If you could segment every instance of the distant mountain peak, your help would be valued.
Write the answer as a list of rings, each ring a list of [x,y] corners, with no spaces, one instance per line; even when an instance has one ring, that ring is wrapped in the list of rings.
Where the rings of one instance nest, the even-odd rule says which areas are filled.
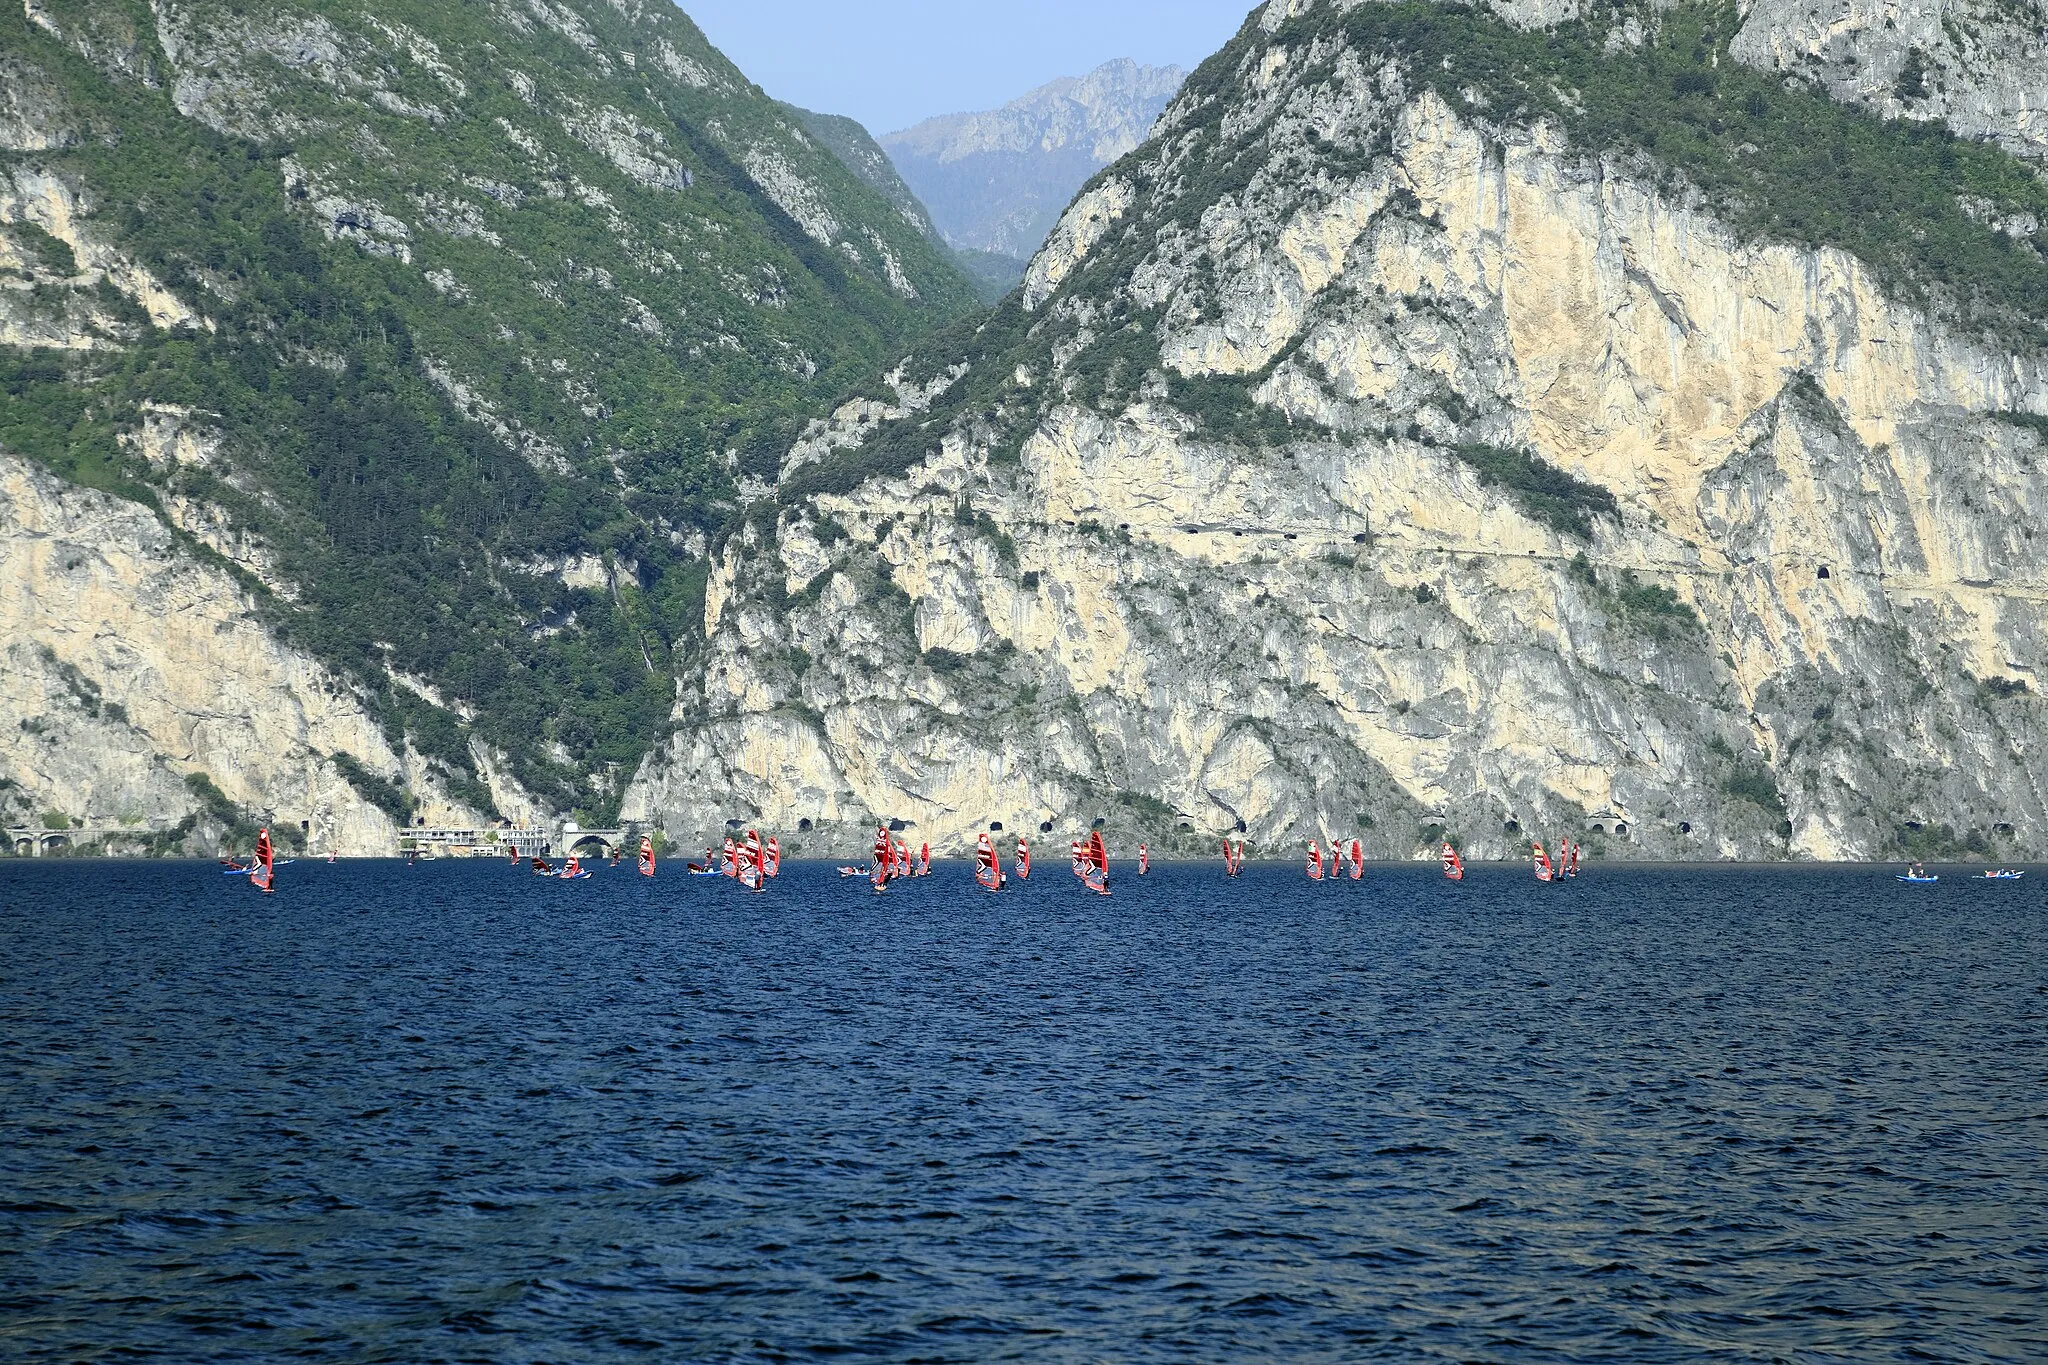
[[[1106,62],[1085,75],[1055,79],[993,110],[943,115],[879,138],[905,179],[930,210],[945,237],[953,246],[1024,259],[1035,251],[1071,197],[1095,171],[1138,147],[1187,75],[1181,68],[1147,66],[1127,58]]]
[[[993,110],[942,115],[880,139],[893,154],[900,149],[950,162],[978,153],[1052,151],[1084,146],[1103,165],[1127,153],[1144,140],[1153,121],[1186,79],[1186,72],[1177,66],[1152,67],[1124,58],[1104,63],[1084,76],[1057,78]]]

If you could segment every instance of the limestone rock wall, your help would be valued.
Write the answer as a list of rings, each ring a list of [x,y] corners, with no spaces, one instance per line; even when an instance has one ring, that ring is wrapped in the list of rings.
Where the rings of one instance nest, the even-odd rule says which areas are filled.
[[[713,578],[707,670],[679,701],[677,739],[643,766],[627,807],[690,842],[738,816],[851,853],[880,818],[955,852],[991,822],[1061,840],[1102,819],[1114,838],[1204,855],[1240,824],[1257,848],[1295,854],[1304,838],[1358,835],[1377,856],[1428,856],[1441,829],[1483,858],[1566,832],[1611,856],[1865,858],[1930,847],[2007,857],[2048,848],[2043,731],[2048,395],[2041,359],[1955,332],[1883,291],[1847,254],[1739,240],[1686,195],[1629,165],[1570,153],[1549,129],[1485,127],[1347,52],[1272,50],[1246,56],[1234,124],[1290,148],[1289,121],[1316,123],[1322,146],[1386,148],[1315,169],[1278,154],[1197,218],[1144,219],[1145,187],[1171,183],[1189,152],[1170,109],[1158,139],[1075,205],[1034,266],[1028,296],[1053,362],[1002,392],[1057,392],[1014,461],[967,420],[909,472],[800,502],[729,542]],[[1615,500],[1576,527],[1504,488],[1461,450],[1523,450]],[[1152,317],[1153,376],[1111,402],[1083,384],[1085,356],[1111,318]],[[1277,440],[1218,439],[1186,395],[1250,384],[1259,408],[1294,424]],[[1133,240],[1146,249],[1106,293],[1071,286],[1090,255]]]
[[[1940,122],[1964,138],[1995,140],[2019,156],[2048,162],[2048,10],[2037,0],[1943,0],[1939,3],[1902,5],[1883,0],[1740,0],[1731,56],[1746,64],[1815,83],[1839,101],[1863,106],[1883,117]],[[1489,0],[1488,9],[1517,28],[1536,29],[1595,19],[1612,24],[1610,43],[1616,47],[1639,44],[1668,2],[1647,0],[1595,9],[1576,0]],[[1271,23],[1313,7],[1317,0],[1266,5],[1263,16]],[[1345,8],[1369,0],[1323,0]]]
[[[65,483],[25,460],[0,453],[0,665],[0,799],[9,823],[39,823],[53,811],[114,852],[147,849],[153,841],[204,853],[224,831],[187,780],[202,773],[233,803],[281,831],[303,823],[306,848],[349,855],[389,855],[397,846],[393,819],[355,792],[332,759],[346,753],[373,774],[409,785],[429,823],[476,825],[483,817],[449,800],[419,755],[395,752],[351,688],[304,654],[278,641],[229,572],[193,557],[148,510],[128,501]]]
[[[1994,140],[2037,163],[2048,162],[2048,12],[2038,0],[1947,0],[1940,4],[1901,6],[1869,0],[1751,0],[1731,51],[1743,63],[1812,78],[1839,100],[1860,104],[1884,116],[1943,122],[1962,137]]]

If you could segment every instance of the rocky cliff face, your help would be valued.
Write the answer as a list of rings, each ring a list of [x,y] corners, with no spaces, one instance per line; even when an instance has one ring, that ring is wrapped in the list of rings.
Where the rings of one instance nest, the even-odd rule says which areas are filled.
[[[1997,141],[2015,154],[2038,163],[2048,159],[2048,15],[2035,0],[1948,0],[1944,4],[1908,7],[1865,0],[1741,0],[1716,16],[1725,31],[1733,34],[1728,55],[1738,62],[1819,86],[1837,99],[1885,117],[1943,124],[1963,136]],[[1613,49],[1638,47],[1656,23],[1657,6],[1583,4],[1580,0],[1488,0],[1492,13],[1520,29],[1537,30],[1588,22],[1602,24]]]
[[[1820,82],[1836,97],[1890,117],[1940,122],[1964,136],[1994,140],[2037,164],[2048,163],[2048,15],[2040,4],[1973,0],[1922,7],[1897,7],[1860,0],[1753,0],[1745,9],[1731,52],[1738,61]]]
[[[1611,856],[1862,858],[1912,851],[2010,855],[2048,848],[2042,689],[2048,664],[2047,389],[2037,322],[1990,327],[1956,302],[1968,283],[1894,255],[1859,256],[1819,230],[1741,231],[1678,161],[1597,140],[1608,72],[1643,74],[1657,97],[1730,101],[1763,140],[1772,119],[1853,119],[1760,80],[1749,95],[1713,80],[1730,35],[1658,33],[1686,16],[1636,14],[1646,56],[1585,25],[1579,89],[1528,77],[1555,49],[1483,19],[1445,38],[1446,11],[1273,0],[1171,106],[1153,139],[1078,197],[1033,263],[1024,289],[976,335],[896,372],[897,402],[850,405],[791,453],[781,493],[720,549],[707,602],[708,668],[677,709],[678,736],[643,766],[627,805],[692,840],[735,814],[851,848],[875,818],[905,818],[941,848],[992,822],[1062,837],[1101,819],[1118,836],[1202,851],[1237,827],[1267,850],[1354,832],[1383,857],[1427,853],[1444,830],[1481,856],[1518,853],[1528,836],[1569,833]],[[2027,281],[2042,267],[2040,244],[1988,225],[1976,242]],[[1993,218],[2021,213],[2041,188],[2023,175]],[[1741,165],[1734,114],[1702,105]],[[1866,120],[1828,135],[1884,141],[1885,126]]]
[[[1075,192],[1094,172],[1137,147],[1186,75],[1178,67],[1155,68],[1123,60],[1106,63],[1084,77],[1059,79],[993,111],[942,116],[879,139],[909,184],[930,209],[947,241],[956,247],[1020,259],[1031,256]]]
[[[6,640],[0,678],[0,803],[8,824],[41,825],[55,815],[77,830],[76,842],[114,852],[208,852],[221,847],[238,823],[270,823],[284,846],[354,855],[388,855],[397,845],[394,817],[358,792],[344,766],[414,795],[429,822],[476,826],[484,816],[450,797],[431,765],[403,744],[395,749],[356,691],[304,652],[285,645],[260,618],[258,601],[223,567],[183,547],[157,518],[133,502],[70,485],[24,460],[0,455],[0,639]]]
[[[916,215],[867,188],[789,109],[769,100],[663,0],[488,0],[482,3],[172,0],[25,0],[0,6],[0,447],[76,482],[127,495],[253,574],[285,635],[374,699],[376,712],[449,769],[467,801],[511,815],[530,799],[602,822],[673,700],[675,661],[700,619],[705,539],[768,477],[799,421],[927,331],[976,306],[973,287]]]

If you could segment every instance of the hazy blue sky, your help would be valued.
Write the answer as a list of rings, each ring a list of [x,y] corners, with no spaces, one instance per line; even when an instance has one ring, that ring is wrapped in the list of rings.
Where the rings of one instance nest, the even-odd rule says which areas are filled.
[[[818,111],[852,115],[879,135],[937,114],[992,108],[1058,76],[1083,74],[1105,60],[1124,56],[1151,65],[1176,64],[1191,69],[1233,35],[1257,0],[683,0],[682,7],[724,53],[769,94]]]

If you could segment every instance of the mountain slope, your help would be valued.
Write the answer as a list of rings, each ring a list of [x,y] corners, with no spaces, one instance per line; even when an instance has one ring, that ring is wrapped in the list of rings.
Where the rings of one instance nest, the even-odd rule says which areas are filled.
[[[891,205],[908,224],[930,241],[944,241],[926,208],[900,176],[886,152],[861,123],[847,116],[824,114],[785,105],[815,139],[833,153],[852,172]]]
[[[1825,89],[1734,61],[1742,16],[1721,6],[1611,11],[1531,30],[1465,7],[1274,0],[1188,82],[1148,143],[1089,184],[994,317],[923,347],[892,375],[893,401],[852,403],[790,451],[778,499],[723,545],[707,592],[708,670],[627,798],[687,840],[730,811],[852,847],[873,818],[904,818],[944,848],[988,824],[1066,834],[1102,820],[1116,836],[1202,852],[1235,827],[1266,849],[1355,833],[1379,856],[1428,855],[1446,830],[1482,856],[1520,853],[1530,837],[1568,833],[1613,856],[1748,857],[2039,852],[2048,842],[2043,722],[2048,550],[2034,527],[2048,499],[2048,185],[2004,150],[1830,101]]]
[[[731,516],[747,483],[769,478],[799,416],[926,330],[975,306],[971,284],[924,235],[723,59],[677,9],[651,0],[504,0],[455,6],[393,0],[369,12],[334,0],[254,6],[196,0],[36,0],[0,11],[0,446],[154,509],[175,536],[166,553],[230,564],[286,643],[319,659],[479,814],[525,799],[602,814],[664,720],[699,625],[704,537]],[[402,767],[358,753],[364,791],[388,803]]]
[[[1084,77],[1056,80],[994,111],[942,116],[879,139],[905,179],[930,210],[948,242],[958,248],[1023,260],[1035,251],[1077,189],[1098,169],[1137,147],[1186,74],[1176,67],[1155,68],[1121,60],[1104,64]]]
[[[951,249],[921,201],[897,172],[886,151],[858,121],[843,116],[820,114],[788,106],[810,134],[836,155],[843,164],[899,211],[906,221],[949,254],[953,262],[972,283],[980,300],[992,305],[1021,281],[1025,263],[1006,256],[964,248]]]

